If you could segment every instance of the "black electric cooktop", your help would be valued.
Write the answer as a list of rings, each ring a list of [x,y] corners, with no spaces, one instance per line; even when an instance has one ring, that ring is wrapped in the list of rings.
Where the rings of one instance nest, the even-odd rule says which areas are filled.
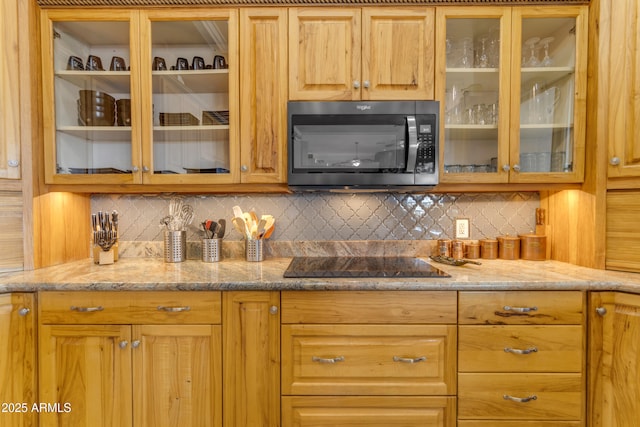
[[[451,276],[421,259],[413,257],[294,257],[284,274],[284,278],[358,278],[387,277],[400,278],[447,277]]]

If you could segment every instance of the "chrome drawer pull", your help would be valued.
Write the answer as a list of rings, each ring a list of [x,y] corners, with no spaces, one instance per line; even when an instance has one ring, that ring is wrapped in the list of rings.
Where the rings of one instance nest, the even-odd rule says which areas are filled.
[[[517,307],[505,306],[502,308],[506,311],[512,311],[522,313],[528,313],[532,311],[536,311],[539,309],[536,307]]]
[[[345,360],[344,356],[340,356],[332,358],[322,358],[314,356],[313,355],[312,360],[312,361],[322,363],[327,363],[332,364],[337,362],[341,362]]]
[[[526,403],[528,402],[537,400],[537,396],[535,395],[527,396],[529,397],[520,398],[507,395],[503,395],[503,399],[505,400],[509,400],[515,402],[522,403]]]
[[[523,349],[516,349],[508,347],[507,347],[503,349],[505,352],[510,353],[516,354],[520,354],[524,355],[534,353],[538,351],[537,347],[532,347],[527,349],[521,350]]]
[[[158,305],[157,310],[161,311],[170,312],[179,312],[190,311],[190,306],[174,307],[163,306],[159,306]]]
[[[393,359],[394,362],[411,363],[416,363],[420,362],[425,361],[427,360],[426,356],[422,356],[414,358],[405,358],[397,356],[394,356]]]
[[[90,307],[82,307],[72,306],[71,305],[70,310],[80,312],[94,312],[103,311],[105,307],[100,306]]]

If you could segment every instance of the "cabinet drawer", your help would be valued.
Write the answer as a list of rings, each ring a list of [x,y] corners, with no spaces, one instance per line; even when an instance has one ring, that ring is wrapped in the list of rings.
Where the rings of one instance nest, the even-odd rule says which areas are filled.
[[[455,413],[455,397],[296,397],[282,397],[282,427],[346,426],[389,427],[422,427],[426,426],[435,427],[452,427],[456,426]]]
[[[455,393],[456,345],[456,326],[434,325],[365,325],[282,325],[282,394],[287,395],[442,395]]]
[[[165,323],[176,324],[219,324],[221,320],[221,298],[219,292],[185,292],[173,291],[117,292],[79,291],[77,292],[41,292],[39,296],[40,322],[44,324],[161,324]]]
[[[584,339],[582,327],[577,325],[539,326],[534,325],[522,326],[504,325],[482,326],[474,326],[467,325],[459,327],[458,350],[458,372],[582,372]]]
[[[298,291],[284,291],[281,296],[282,316],[282,323],[301,323],[312,324],[345,323],[361,324],[370,323],[423,323],[456,324],[457,302],[456,292],[442,291],[412,291],[404,292],[370,291],[356,292],[346,291],[324,291],[320,292]]]
[[[583,380],[581,374],[474,374],[460,373],[458,377],[458,419],[505,419],[542,420],[580,420],[582,416],[584,396],[583,389]],[[517,402],[508,398],[518,399],[535,398],[525,402]]]
[[[461,292],[459,296],[459,311],[458,320],[460,324],[582,324],[584,316],[584,293],[577,291],[561,291],[557,292],[551,291],[507,291],[505,292]]]

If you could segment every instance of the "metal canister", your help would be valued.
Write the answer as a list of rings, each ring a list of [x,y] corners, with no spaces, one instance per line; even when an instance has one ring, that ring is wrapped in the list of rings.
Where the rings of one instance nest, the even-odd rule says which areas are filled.
[[[451,256],[452,246],[452,241],[449,239],[440,239],[436,242],[438,243],[438,254],[441,256],[449,257]]]
[[[537,261],[546,259],[546,247],[547,239],[545,235],[529,234],[525,234],[519,236],[521,240],[521,258],[525,260],[535,260]]]
[[[498,255],[500,259],[510,260],[514,260],[519,259],[520,255],[520,238],[516,236],[511,236],[507,235],[505,236],[500,236],[497,238],[498,242]]]
[[[496,259],[498,256],[498,240],[494,239],[484,239],[480,241],[480,255],[482,259]]]
[[[452,248],[451,252],[452,254],[451,256],[455,259],[463,259],[464,257],[464,241],[460,240],[454,240],[452,243]]]
[[[465,242],[464,247],[465,257],[468,259],[476,259],[480,258],[480,244],[478,240],[470,240]]]

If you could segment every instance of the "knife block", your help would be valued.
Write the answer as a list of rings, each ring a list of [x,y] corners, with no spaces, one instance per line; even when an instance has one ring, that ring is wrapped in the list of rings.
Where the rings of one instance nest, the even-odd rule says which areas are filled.
[[[118,244],[116,243],[107,251],[102,250],[102,248],[98,245],[93,245],[93,258],[95,264],[103,265],[107,265],[112,264],[118,261]]]

